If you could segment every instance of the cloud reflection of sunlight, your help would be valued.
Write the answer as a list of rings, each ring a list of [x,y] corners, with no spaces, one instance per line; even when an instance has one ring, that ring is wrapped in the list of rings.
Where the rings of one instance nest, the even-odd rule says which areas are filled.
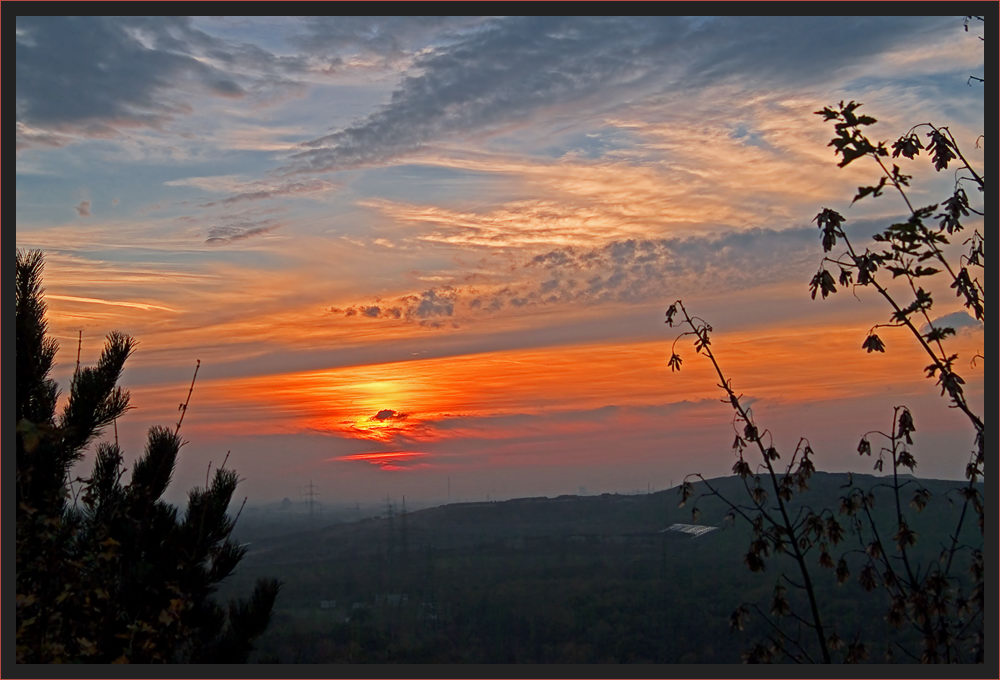
[[[429,455],[422,452],[408,451],[391,451],[387,452],[372,452],[340,456],[328,459],[328,462],[352,462],[359,461],[378,466],[381,470],[394,471],[399,471],[417,468],[426,467],[427,463],[417,462],[421,459]]]

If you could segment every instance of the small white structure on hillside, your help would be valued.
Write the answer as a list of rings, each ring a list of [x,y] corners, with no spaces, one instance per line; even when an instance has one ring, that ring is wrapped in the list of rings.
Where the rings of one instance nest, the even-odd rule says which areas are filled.
[[[662,530],[661,533],[671,531],[688,534],[695,538],[717,529],[719,527],[711,526],[676,523]]]

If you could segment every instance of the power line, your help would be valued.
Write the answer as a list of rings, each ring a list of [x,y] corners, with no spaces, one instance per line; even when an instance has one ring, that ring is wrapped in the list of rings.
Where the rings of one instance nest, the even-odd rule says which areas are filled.
[[[307,487],[308,491],[303,494],[307,497],[309,505],[309,514],[310,522],[312,522],[314,517],[315,497],[318,495],[315,491],[315,487],[311,479]]]

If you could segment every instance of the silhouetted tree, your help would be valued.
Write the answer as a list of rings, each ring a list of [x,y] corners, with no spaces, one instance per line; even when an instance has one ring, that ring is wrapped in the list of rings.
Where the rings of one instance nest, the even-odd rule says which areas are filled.
[[[17,252],[16,261],[16,657],[18,662],[245,662],[253,640],[265,630],[280,585],[273,579],[260,579],[249,599],[233,601],[224,609],[212,597],[218,583],[232,572],[246,551],[229,538],[235,523],[226,514],[239,478],[222,464],[206,488],[191,489],[185,514],[161,499],[171,479],[181,442],[179,428],[151,427],[144,454],[134,464],[126,483],[122,452],[116,443],[99,442],[91,476],[82,480],[73,501],[70,469],[104,427],[129,410],[129,393],[116,385],[136,343],[129,335],[110,333],[97,366],[76,369],[65,406],[57,416],[58,387],[50,375],[58,345],[47,333],[41,281],[44,260],[40,251]]]

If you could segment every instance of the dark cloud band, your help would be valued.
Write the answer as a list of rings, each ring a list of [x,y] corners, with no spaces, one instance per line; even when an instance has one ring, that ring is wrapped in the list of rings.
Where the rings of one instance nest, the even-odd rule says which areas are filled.
[[[815,262],[817,236],[815,228],[806,227],[782,230],[757,228],[701,237],[618,240],[599,247],[565,247],[538,254],[515,271],[518,281],[490,293],[471,287],[443,286],[400,297],[389,303],[380,300],[373,304],[330,308],[329,312],[347,317],[404,320],[437,327],[448,321],[469,315],[494,313],[502,310],[561,304],[629,304],[662,299],[666,296],[679,294],[678,287],[746,287],[793,278],[803,278]]]

